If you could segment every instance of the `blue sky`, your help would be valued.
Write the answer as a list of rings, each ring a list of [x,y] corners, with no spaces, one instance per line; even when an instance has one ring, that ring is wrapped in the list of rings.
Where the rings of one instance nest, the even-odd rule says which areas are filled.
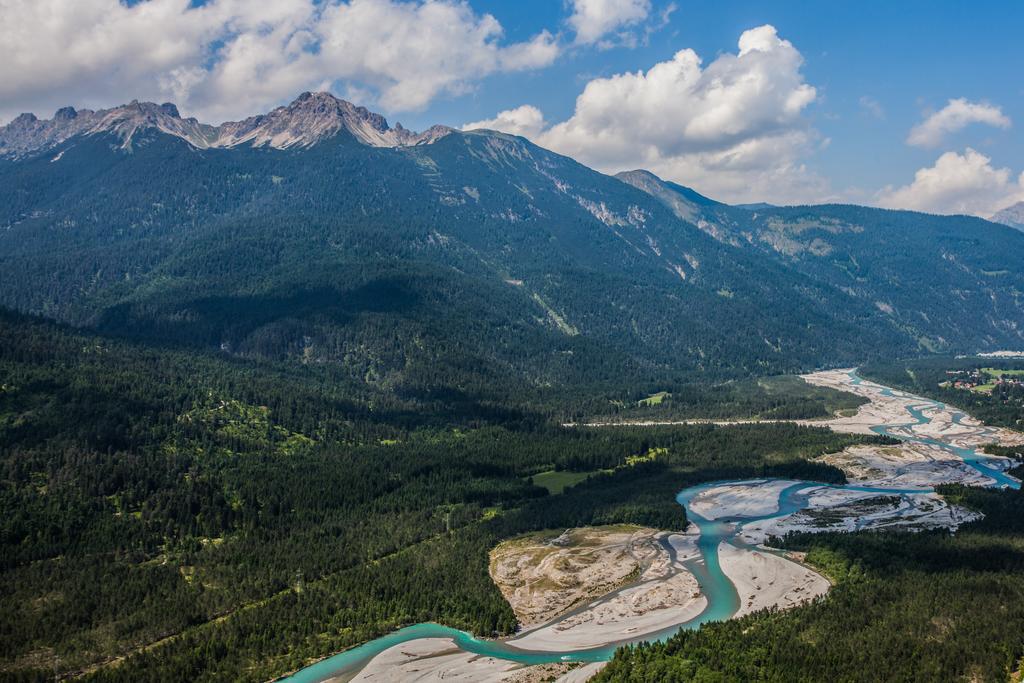
[[[986,214],[1024,197],[1024,146],[1017,131],[1024,123],[1024,40],[1024,2],[714,2],[650,0],[278,0],[272,4],[236,0],[133,0],[10,0],[0,27],[0,59],[12,67],[0,74],[0,120],[28,110],[47,117],[61,104],[106,108],[132,99],[174,100],[183,113],[213,122],[246,116],[289,101],[302,90],[327,88],[418,130],[438,122],[458,127],[471,122],[516,132],[607,172],[640,166],[728,201],[848,201],[948,213]],[[908,136],[939,111],[912,144]]]
[[[1020,132],[1024,117],[1024,2],[929,2],[902,0],[895,2],[678,2],[667,27],[651,35],[645,45],[632,49],[578,50],[542,72],[502,75],[481,84],[472,95],[437,104],[429,111],[401,118],[416,126],[439,120],[448,123],[485,118],[528,100],[558,119],[570,116],[578,92],[591,76],[646,69],[684,47],[691,47],[707,62],[722,52],[735,50],[737,37],[746,29],[770,23],[803,54],[806,81],[820,90],[820,99],[807,114],[830,143],[811,160],[837,189],[859,188],[868,193],[883,186],[907,184],[917,169],[934,163],[937,151],[905,145],[908,132],[928,111],[941,109],[950,98],[996,103],[1015,124],[1008,131],[974,124],[950,136],[946,150],[970,146],[991,157],[993,165],[1024,171],[1024,144]],[[474,5],[499,19],[510,37],[521,38],[545,26],[556,25],[565,12],[557,3],[532,1],[517,3],[479,1]],[[880,106],[881,118],[865,107],[861,98],[870,98]]]

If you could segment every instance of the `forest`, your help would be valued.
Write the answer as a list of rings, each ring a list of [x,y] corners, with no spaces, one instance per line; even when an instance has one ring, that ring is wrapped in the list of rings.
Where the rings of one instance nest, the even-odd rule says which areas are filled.
[[[514,615],[487,575],[487,553],[498,541],[532,530],[630,521],[674,530],[686,527],[685,514],[672,498],[684,486],[710,480],[773,475],[839,482],[843,472],[808,459],[870,438],[790,425],[696,426],[602,430],[560,428],[545,400],[473,404],[473,418],[461,417],[467,397],[421,403],[344,384],[328,367],[243,359],[227,354],[201,354],[90,335],[17,314],[0,314],[0,459],[4,484],[0,492],[0,611],[0,677],[12,680],[40,680],[73,673],[97,680],[265,680],[405,624],[431,619],[486,635],[507,634],[515,627]],[[530,482],[533,475],[553,470],[589,473],[588,478],[557,496]]]
[[[431,394],[440,378],[473,373],[466,390],[489,392],[501,401],[501,386],[531,389],[722,381],[800,372],[919,352],[932,344],[955,350],[971,345],[1013,343],[1013,265],[1024,251],[1024,240],[1010,231],[985,231],[946,218],[835,207],[818,216],[778,209],[762,214],[736,209],[706,219],[720,222],[729,239],[719,240],[675,214],[645,192],[516,138],[453,134],[431,145],[403,150],[372,148],[340,137],[305,150],[193,150],[181,139],[150,132],[127,154],[115,150],[117,141],[101,134],[69,142],[57,165],[51,153],[0,165],[0,305],[138,341],[264,360],[330,364],[350,381],[410,394]],[[969,266],[953,268],[940,254],[967,235],[978,242]],[[786,250],[800,239],[828,243],[823,256],[798,258]],[[944,288],[973,292],[970,301],[951,300],[935,292]],[[856,266],[869,254],[887,255],[876,271]],[[885,290],[898,317],[886,314],[876,305]],[[917,259],[898,259],[909,240]],[[1005,270],[1012,274],[993,280],[978,273]],[[992,325],[958,325],[957,320],[989,320]]]
[[[865,400],[803,383],[798,374],[860,364],[866,378],[949,402],[992,424],[1021,428],[1023,387],[1003,382],[984,392],[957,388],[956,374],[984,368],[1023,369],[1024,364],[952,355],[1021,345],[1024,236],[978,218],[845,206],[727,206],[646,174],[611,177],[518,137],[492,131],[452,131],[428,144],[396,148],[365,145],[346,128],[311,145],[199,148],[148,124],[130,130],[96,129],[0,162],[0,680],[266,681],[412,622],[435,621],[488,637],[511,634],[516,617],[488,575],[488,551],[501,541],[538,530],[627,522],[681,531],[688,521],[673,496],[684,487],[715,480],[774,476],[840,483],[844,472],[814,459],[851,445],[891,441],[784,423],[592,428],[586,422],[821,418],[854,412]],[[776,542],[803,552],[836,583],[828,597],[787,613],[761,613],[619,652],[602,679],[636,681],[1005,680],[1024,654],[1024,546],[1021,493],[950,488],[944,494],[987,515],[960,533],[794,535]]]
[[[843,473],[809,459],[869,439],[790,425],[688,426],[601,431],[560,426],[589,420],[813,418],[856,409],[862,400],[807,386],[791,373],[918,352],[931,330],[910,330],[870,302],[889,275],[858,296],[848,295],[846,276],[862,281],[855,257],[867,248],[849,224],[884,235],[888,214],[843,210],[808,233],[805,215],[783,209],[755,220],[761,247],[822,234],[838,250],[822,262],[743,249],[714,239],[633,188],[524,143],[463,135],[408,155],[339,142],[296,153],[253,149],[196,153],[166,137],[140,138],[132,155],[111,154],[109,139],[78,140],[55,166],[45,157],[0,165],[0,299],[13,310],[0,309],[0,610],[0,678],[27,681],[75,675],[98,680],[266,680],[406,624],[434,620],[485,635],[509,634],[515,617],[487,575],[487,551],[501,540],[539,529],[622,521],[682,530],[687,520],[672,495],[686,486],[709,480],[773,475],[839,482]],[[933,396],[948,366],[916,366],[913,374],[878,361],[864,367],[868,376]],[[944,397],[992,423],[1010,424],[1020,416],[996,394]],[[1020,246],[1010,236],[993,233],[974,268],[1001,268]],[[963,229],[916,216],[900,216],[908,231],[933,232],[933,253]],[[572,473],[576,484],[554,495],[533,477],[547,472]],[[939,320],[934,300],[907,286],[903,304]],[[844,545],[844,560],[870,577],[871,566]],[[694,676],[733,675],[701,662]],[[968,289],[979,275],[948,272]],[[956,344],[972,343],[977,331],[960,330]]]

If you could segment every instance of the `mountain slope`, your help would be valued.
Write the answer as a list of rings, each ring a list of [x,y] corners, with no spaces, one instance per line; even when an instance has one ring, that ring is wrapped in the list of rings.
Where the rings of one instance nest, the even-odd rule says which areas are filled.
[[[1024,200],[1005,208],[993,215],[990,220],[994,222],[1003,224],[1020,230],[1024,230]]]
[[[854,219],[836,214],[856,208],[826,207],[828,223],[809,228],[787,209],[737,210],[643,173],[640,189],[515,137],[490,131],[459,132],[438,127],[418,136],[326,94],[305,95],[288,106],[240,124],[193,128],[204,136],[200,144],[159,117],[174,117],[166,105],[137,105],[157,119],[131,128],[86,129],[65,138],[50,133],[0,163],[0,304],[116,334],[243,354],[340,365],[355,378],[397,392],[517,381],[534,388],[585,383],[655,382],[697,371],[724,376],[798,370],[916,351],[923,342],[961,348],[1011,344],[1020,336],[1010,321],[1020,320],[1018,271],[999,265],[1020,255],[1024,239],[1011,240],[992,226],[967,257],[949,240],[972,230],[914,214],[892,213],[894,222],[924,221],[918,252],[945,249],[952,259],[1009,271],[981,292],[973,273],[926,288],[915,278],[892,279],[900,259],[887,254],[883,270],[866,254],[886,236],[879,228],[844,229]],[[987,295],[1007,310],[985,318],[963,312]],[[969,293],[962,305],[949,306],[946,286]],[[844,277],[843,259],[862,268]],[[13,123],[0,133],[10,149]],[[931,324],[916,321],[919,310]]]
[[[1016,348],[1024,344],[1024,273],[1019,266],[1024,255],[1024,240],[1019,233],[980,219],[963,216],[941,216],[846,205],[787,207],[763,206],[752,210],[718,204],[695,205],[681,187],[649,177],[641,183],[632,176],[620,174],[620,179],[643,189],[679,215],[685,215],[718,239],[756,251],[820,283],[837,288],[854,299],[874,306],[899,328],[929,349],[984,349],[1008,345]],[[688,202],[681,212],[676,206]]]

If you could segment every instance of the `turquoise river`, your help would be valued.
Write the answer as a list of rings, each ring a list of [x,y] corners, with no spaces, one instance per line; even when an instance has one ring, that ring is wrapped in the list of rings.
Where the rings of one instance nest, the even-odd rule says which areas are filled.
[[[751,523],[785,516],[808,507],[809,487],[820,489],[824,487],[893,495],[910,495],[931,492],[928,488],[899,489],[849,485],[829,485],[818,482],[798,481],[780,491],[777,510],[761,516],[731,516],[726,519],[708,520],[693,512],[688,503],[707,489],[742,482],[706,482],[683,490],[675,498],[687,511],[687,518],[699,528],[698,556],[683,565],[694,574],[708,605],[699,615],[662,631],[644,634],[641,638],[607,643],[600,647],[562,652],[532,651],[515,647],[515,640],[494,640],[478,638],[469,633],[434,623],[422,623],[403,628],[385,636],[319,661],[282,680],[288,683],[320,683],[329,679],[346,680],[357,674],[370,660],[395,645],[423,638],[449,638],[460,649],[467,652],[527,664],[562,662],[595,662],[609,660],[619,646],[642,641],[665,640],[681,629],[694,629],[705,623],[729,619],[739,610],[740,602],[736,589],[720,566],[718,549],[721,542],[731,543],[741,549],[749,548],[738,537],[744,526]],[[997,486],[1020,488],[1020,482],[1006,474],[993,458],[968,448],[957,447],[935,438],[910,435],[905,428],[928,423],[931,419],[925,414],[928,410],[947,406],[929,399],[914,396],[913,406],[907,406],[908,419],[905,423],[872,426],[872,431],[908,442],[917,442],[944,449],[954,454],[966,464],[994,480]],[[953,421],[958,424],[967,416],[954,410]],[[850,384],[857,385],[863,381],[854,373],[850,373]],[[892,389],[883,388],[880,395],[893,396]]]

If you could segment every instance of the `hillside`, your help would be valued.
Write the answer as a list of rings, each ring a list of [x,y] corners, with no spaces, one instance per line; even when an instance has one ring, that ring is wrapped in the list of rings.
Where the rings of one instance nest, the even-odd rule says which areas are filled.
[[[94,336],[0,310],[0,464],[5,484],[0,491],[0,634],[0,680],[41,680],[79,675],[89,680],[270,680],[310,660],[388,632],[412,619],[435,620],[490,635],[512,631],[516,618],[487,574],[488,550],[499,541],[525,531],[592,523],[634,522],[670,526],[686,524],[672,493],[685,483],[734,476],[837,476],[836,469],[805,460],[863,439],[789,425],[714,427],[703,425],[609,434],[548,426],[526,406],[499,411],[485,402],[465,408],[473,420],[459,422],[451,406],[443,419],[429,402],[395,401],[344,383],[332,365],[305,366],[161,349]],[[531,476],[556,469],[576,473],[586,482],[557,497],[532,483]],[[625,465],[653,447],[672,456]]]
[[[1001,225],[966,216],[943,216],[849,205],[775,207],[764,205],[749,209],[724,205],[696,195],[693,191],[642,172],[630,172],[617,177],[649,193],[677,215],[691,221],[721,241],[755,251],[819,283],[830,285],[856,300],[873,305],[895,327],[918,342],[925,351],[990,349],[1003,344],[1016,349],[1022,342],[1022,303],[1020,297],[1024,276],[1019,270],[1022,242],[1018,233]]]
[[[892,445],[891,440],[771,422],[855,410],[863,399],[774,374],[949,350],[1020,347],[1023,234],[985,221],[851,207],[732,207],[642,171],[610,177],[514,136],[489,131],[407,130],[322,92],[250,119],[213,126],[181,117],[173,104],[136,103],[98,112],[63,109],[51,121],[22,117],[0,131],[0,454],[7,484],[0,492],[3,604],[0,677],[35,680],[54,675],[95,680],[267,680],[411,623],[438,622],[488,637],[512,633],[516,616],[488,575],[489,552],[498,542],[537,530],[627,523],[674,531],[687,525],[676,496],[682,488],[713,481],[774,478],[839,483],[846,475],[816,458],[852,445]],[[821,600],[802,610],[746,616],[754,634],[729,632],[732,622],[660,646],[620,652],[604,675],[615,680],[627,665],[649,677],[691,666],[673,658],[680,641],[701,646],[692,671],[750,679],[761,662],[737,656],[724,666],[711,655],[767,633],[774,642],[803,642],[815,628],[855,633],[831,646],[892,636],[888,612],[870,629],[854,632],[846,617],[882,603],[919,616],[941,599],[991,646],[973,653],[957,635],[943,672],[993,660],[992,650],[1018,651],[1019,615],[999,619],[983,576],[953,602],[947,598],[959,580],[875,572],[872,540],[791,540],[827,567],[859,566],[871,584],[838,575],[833,595],[848,596],[854,611],[834,610]],[[952,543],[944,532],[884,539],[884,554],[950,552],[966,575],[984,569],[1018,605],[1020,558]],[[685,424],[600,430],[561,427],[569,421],[752,419],[768,424]],[[774,674],[814,670],[813,663],[766,660]],[[981,499],[993,510],[1016,508],[1019,493]],[[849,671],[858,662],[831,650],[825,660]],[[902,590],[906,601],[874,601],[875,590]],[[908,649],[920,639],[903,634],[894,647]]]
[[[421,135],[389,126],[382,118],[321,92],[245,122],[208,126],[180,119],[173,105],[139,104],[52,121],[19,119],[0,131],[5,152],[0,174],[0,304],[116,335],[256,357],[334,364],[356,380],[394,392],[515,381],[535,388],[665,381],[702,374],[720,378],[800,370],[934,348],[994,348],[1021,344],[1021,276],[1013,265],[1024,257],[1024,235],[982,221],[848,207],[738,209],[655,179],[639,189],[515,137],[489,131],[460,132],[438,127]]]

